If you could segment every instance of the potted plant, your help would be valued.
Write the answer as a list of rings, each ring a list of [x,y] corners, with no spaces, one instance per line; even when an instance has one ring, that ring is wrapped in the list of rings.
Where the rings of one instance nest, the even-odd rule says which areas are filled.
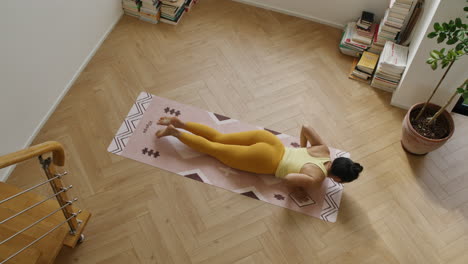
[[[458,60],[468,53],[468,34],[467,25],[463,23],[459,17],[454,20],[451,20],[447,23],[433,23],[434,31],[428,34],[428,38],[433,38],[437,37],[437,43],[445,42],[448,46],[455,46],[450,49],[443,48],[439,50],[432,50],[429,57],[426,62],[435,71],[440,64],[442,69],[446,68],[445,72],[434,89],[426,102],[413,105],[409,110],[406,115],[403,122],[402,145],[405,150],[413,154],[423,155],[438,148],[448,141],[453,134],[454,130],[454,123],[450,114],[445,110],[456,97],[461,94],[465,100],[468,100],[468,79],[465,80],[454,92],[444,106],[439,106],[430,102],[453,65]]]

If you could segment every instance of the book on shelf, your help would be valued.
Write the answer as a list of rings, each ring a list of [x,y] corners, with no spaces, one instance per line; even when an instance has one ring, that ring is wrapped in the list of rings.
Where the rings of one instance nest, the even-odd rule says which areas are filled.
[[[163,13],[170,13],[174,14],[178,13],[179,9],[184,8],[186,0],[168,1],[170,0],[161,0],[162,4],[162,6],[161,8]]]
[[[122,0],[122,7],[125,14],[136,17],[143,21],[155,24],[160,21],[166,23],[175,25],[179,23],[184,13],[192,9],[194,5],[199,1],[197,0]]]
[[[358,63],[359,59],[357,58],[355,58],[351,66],[350,72],[348,76],[348,78],[362,82],[369,84],[369,82],[371,75],[368,74],[364,72],[359,71],[356,67]]]
[[[369,29],[372,25],[374,21],[374,14],[370,12],[364,11],[363,11],[360,18],[359,19],[356,24],[357,24],[357,27],[364,29]]]
[[[141,9],[140,14],[140,15],[139,19],[143,21],[155,24],[159,23],[160,17],[160,13],[159,11],[155,14],[142,11],[144,9]]]
[[[377,52],[382,49],[386,41],[390,41],[398,43],[401,39],[404,31],[413,12],[415,5],[416,0],[390,0],[389,8],[385,12],[384,16],[380,22],[380,23],[375,31],[377,32],[370,49],[373,52]]]
[[[376,70],[373,78],[372,79],[371,86],[380,89],[391,92],[395,90],[398,85],[402,75],[406,67],[407,61],[408,51],[408,47],[403,46],[396,44],[393,42],[387,41],[382,52],[378,61]]]
[[[159,4],[159,0],[141,0],[141,8],[139,9],[144,8],[148,10],[153,10],[154,8],[154,11]]]
[[[139,18],[139,9],[140,5],[139,1],[133,0],[122,0],[122,7],[125,14],[131,16]]]
[[[423,0],[418,0],[415,4],[413,8],[412,14],[407,23],[406,27],[401,36],[400,42],[404,45],[409,45],[415,25],[418,20],[421,13],[423,4]]]
[[[347,23],[342,36],[339,47],[342,53],[350,56],[359,57],[363,52],[371,47],[374,37],[378,28],[378,24],[374,23],[374,14],[370,12],[364,11],[356,22],[351,22]]]
[[[166,23],[176,25],[179,23],[185,11],[185,7],[187,0],[178,0],[174,1],[166,0],[161,0],[161,17],[160,21]]]
[[[355,41],[357,38],[358,40],[358,35],[356,31],[356,23],[354,22],[350,22],[352,23],[348,23],[348,25],[346,29],[347,34],[346,36],[345,43],[350,46],[354,47],[363,51],[369,47],[369,44],[363,44],[365,43]]]
[[[365,22],[363,23],[372,24],[374,21],[374,14],[370,12],[366,11],[363,11],[361,15],[361,21]]]
[[[358,64],[357,64],[356,68],[361,71],[367,73],[371,75],[373,73],[377,63],[379,59],[379,55],[369,52],[364,51],[360,59]]]
[[[346,27],[344,32],[343,32],[341,40],[339,46],[340,51],[344,54],[347,55],[355,57],[359,57],[359,54],[362,53],[362,50],[351,46],[347,45],[345,41],[346,39],[347,32],[347,27]]]
[[[160,18],[160,2],[157,0],[142,0],[142,4],[140,8],[140,20],[151,23],[156,24],[159,22]]]
[[[377,28],[377,24],[374,23],[367,29],[366,30],[359,27],[356,28],[356,31],[358,35],[368,38],[371,40],[373,39],[375,32]]]

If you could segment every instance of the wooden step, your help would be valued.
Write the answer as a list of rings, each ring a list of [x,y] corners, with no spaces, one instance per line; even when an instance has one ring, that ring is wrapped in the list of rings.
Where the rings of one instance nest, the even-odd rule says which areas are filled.
[[[34,264],[39,263],[39,258],[41,254],[39,250],[35,248],[28,248],[7,262],[9,264]],[[17,252],[17,248],[7,245],[4,245],[0,246],[0,261],[4,260],[8,257],[12,255],[16,252]],[[1,233],[1,228],[0,231]]]
[[[53,263],[63,244],[64,238],[69,234],[67,224],[64,224],[32,246],[30,251],[23,252],[14,258],[15,262],[30,254],[34,255],[33,251],[37,251],[37,262],[31,262],[42,264]],[[10,255],[3,255],[9,252],[16,252],[53,228],[66,219],[60,210],[46,219],[5,243],[8,248],[3,248],[5,245],[0,245],[0,258],[4,259]],[[46,215],[59,208],[57,200],[50,200],[0,225],[0,240],[4,240],[19,231]],[[0,205],[0,219],[2,220],[46,198],[32,192],[28,192]],[[16,187],[0,182],[0,201],[22,191]]]

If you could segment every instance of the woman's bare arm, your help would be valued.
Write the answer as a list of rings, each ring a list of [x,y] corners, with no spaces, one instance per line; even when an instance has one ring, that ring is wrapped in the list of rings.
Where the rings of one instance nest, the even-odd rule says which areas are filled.
[[[293,186],[307,188],[314,187],[321,183],[323,179],[318,177],[313,177],[305,174],[299,173],[291,173],[287,175],[286,174],[285,180]]]
[[[302,127],[300,139],[301,143],[301,147],[307,147],[307,142],[310,142],[311,146],[323,145],[327,145],[325,143],[318,134],[312,127],[305,125]]]

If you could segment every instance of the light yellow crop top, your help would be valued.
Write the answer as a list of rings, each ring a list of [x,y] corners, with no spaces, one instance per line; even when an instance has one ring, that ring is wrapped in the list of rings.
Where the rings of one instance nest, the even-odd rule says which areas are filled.
[[[279,178],[284,178],[287,174],[292,173],[300,173],[301,168],[306,164],[311,163],[317,166],[324,172],[325,176],[327,176],[327,170],[324,164],[330,160],[330,158],[322,158],[314,157],[310,156],[306,148],[285,148],[285,152],[282,159],[279,164],[275,173],[275,176]]]

